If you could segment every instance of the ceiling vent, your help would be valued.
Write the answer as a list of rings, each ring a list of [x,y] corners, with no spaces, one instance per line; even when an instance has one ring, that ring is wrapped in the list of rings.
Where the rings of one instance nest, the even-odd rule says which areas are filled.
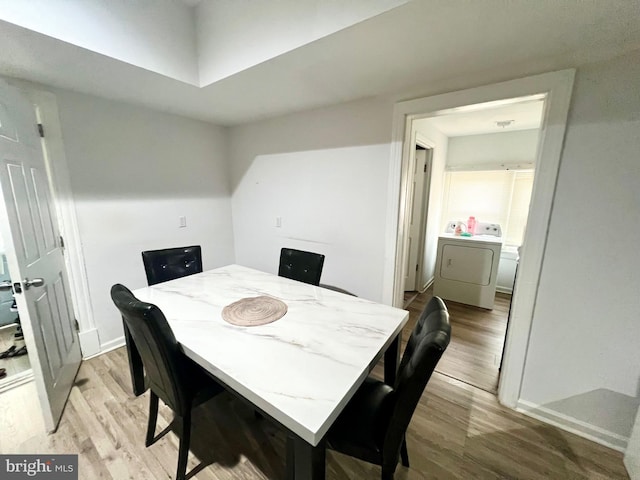
[[[516,121],[512,119],[510,120],[504,120],[496,121],[496,126],[503,128],[505,128],[510,126]]]

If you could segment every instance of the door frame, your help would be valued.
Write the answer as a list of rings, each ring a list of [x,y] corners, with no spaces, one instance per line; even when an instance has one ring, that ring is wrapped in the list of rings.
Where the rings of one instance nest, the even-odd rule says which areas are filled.
[[[43,125],[44,136],[41,140],[52,198],[59,224],[59,230],[64,239],[65,260],[73,307],[79,327],[78,335],[83,359],[100,353],[101,349],[91,303],[84,256],[66,156],[56,96],[52,93],[38,89],[24,82],[6,79],[8,84],[20,90],[33,104],[38,122]]]
[[[429,202],[431,187],[433,158],[435,146],[435,143],[429,140],[421,134],[416,131],[415,145],[423,147],[428,151],[426,160],[427,164],[427,168],[425,180],[425,185],[423,191],[422,206],[423,214],[421,220],[421,233],[419,241],[419,249],[418,258],[422,260],[419,263],[419,267],[417,275],[420,280],[424,273],[424,269],[425,265],[424,258],[426,247],[427,238],[426,234],[427,224],[427,220],[429,212]],[[422,292],[428,288],[430,281],[425,284],[422,282],[418,283],[419,287],[417,291]]]
[[[408,291],[417,291],[421,289],[415,288],[419,277],[421,277],[423,249],[423,219],[421,215],[420,222],[420,232],[417,241],[417,246],[418,250],[417,254],[418,264],[416,271],[414,282],[414,289],[410,290],[406,290],[406,277],[403,281],[403,292]],[[416,154],[419,144],[424,142],[418,141],[418,132],[412,132],[411,137],[411,143],[413,146],[409,151],[410,158],[408,160],[410,167],[409,172],[415,172],[417,158]],[[418,200],[414,192],[408,200],[407,210],[410,217],[415,217],[416,213],[416,205],[412,200]],[[424,203],[425,186],[423,186],[422,195],[420,199],[421,204],[420,210],[422,210]],[[407,253],[405,261],[409,261],[410,251],[409,245],[407,246]],[[425,183],[428,181],[430,175],[426,174],[424,181],[427,188],[429,185]],[[414,175],[412,174],[408,184],[411,185]],[[403,275],[407,274],[406,269],[403,269]],[[406,228],[410,229],[410,222]],[[421,211],[420,214],[424,213]]]
[[[408,194],[410,163],[412,120],[474,109],[474,105],[493,102],[497,105],[513,103],[519,98],[541,95],[545,102],[537,155],[536,171],[527,228],[524,239],[517,281],[513,291],[511,324],[506,340],[504,361],[498,388],[498,398],[501,403],[511,408],[516,408],[520,394],[537,292],[547,240],[547,232],[550,219],[575,73],[575,69],[567,69],[465,90],[396,103],[394,107],[389,178],[389,198],[397,199],[388,203],[385,269],[383,296],[385,302],[401,308],[403,297],[404,264],[407,252],[408,206]]]

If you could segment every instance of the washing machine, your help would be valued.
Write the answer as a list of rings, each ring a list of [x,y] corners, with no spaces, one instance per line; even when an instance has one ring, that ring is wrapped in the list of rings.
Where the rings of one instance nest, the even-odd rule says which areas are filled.
[[[434,283],[434,295],[439,296],[444,299],[493,310],[502,244],[502,233],[500,225],[496,224],[479,222],[476,226],[476,234],[469,237],[454,234],[458,222],[449,222],[444,234],[439,237],[438,242]]]

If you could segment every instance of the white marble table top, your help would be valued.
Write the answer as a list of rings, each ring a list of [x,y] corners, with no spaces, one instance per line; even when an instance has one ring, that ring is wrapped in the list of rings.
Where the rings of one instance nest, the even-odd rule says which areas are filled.
[[[317,445],[346,404],[408,320],[407,311],[280,277],[237,265],[231,265],[133,291],[140,300],[155,304],[162,310],[185,353],[215,376],[312,445]],[[288,311],[280,320],[263,326],[241,327],[232,325],[223,320],[221,314],[223,307],[242,298],[269,294],[287,303]]]

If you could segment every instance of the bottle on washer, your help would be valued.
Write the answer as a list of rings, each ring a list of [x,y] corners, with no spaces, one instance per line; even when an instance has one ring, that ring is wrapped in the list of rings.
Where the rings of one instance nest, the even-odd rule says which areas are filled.
[[[476,220],[474,216],[470,216],[468,219],[467,224],[467,232],[473,234],[475,234],[476,222]]]

